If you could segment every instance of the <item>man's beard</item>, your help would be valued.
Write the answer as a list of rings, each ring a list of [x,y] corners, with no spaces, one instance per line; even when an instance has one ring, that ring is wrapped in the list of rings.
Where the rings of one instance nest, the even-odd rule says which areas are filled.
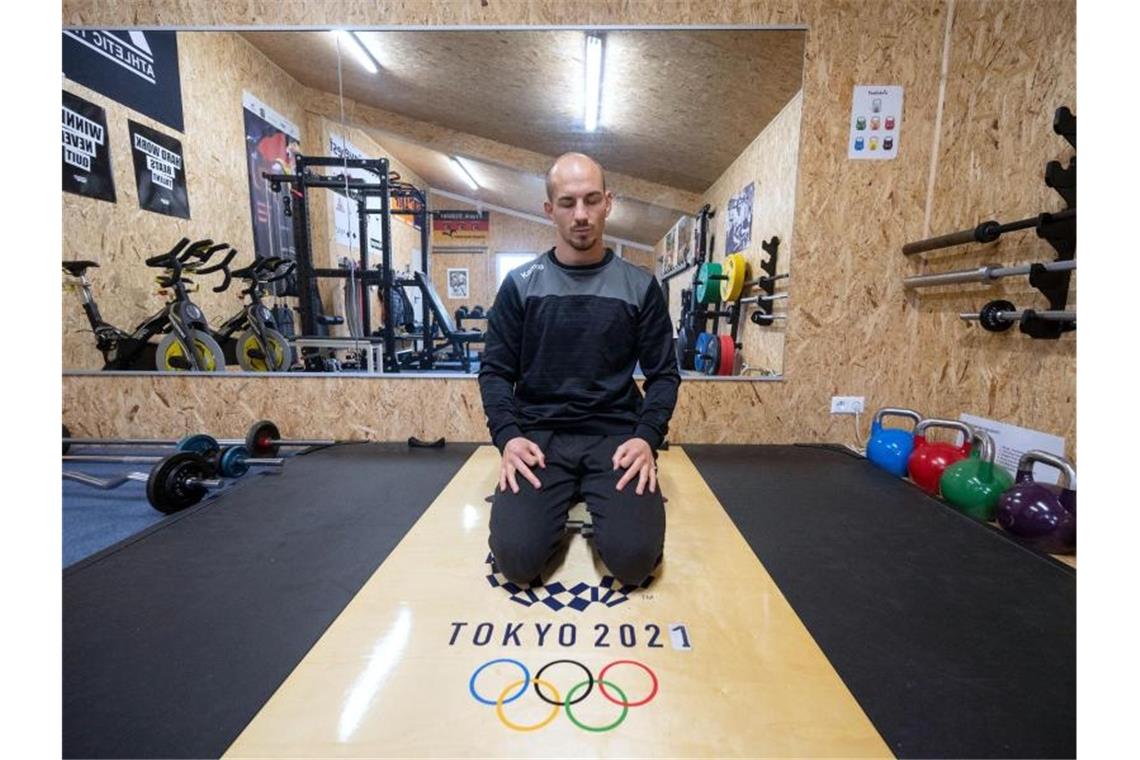
[[[573,229],[567,241],[575,250],[582,251],[588,251],[597,243],[597,236],[589,236],[583,239],[577,237],[577,232]],[[590,235],[587,230],[587,235]]]

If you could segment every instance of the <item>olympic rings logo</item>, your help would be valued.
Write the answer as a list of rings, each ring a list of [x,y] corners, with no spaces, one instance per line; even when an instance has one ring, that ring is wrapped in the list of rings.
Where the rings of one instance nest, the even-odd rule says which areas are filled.
[[[480,665],[471,675],[468,686],[471,696],[481,704],[494,707],[498,718],[503,725],[515,731],[526,732],[539,730],[550,724],[564,708],[567,717],[578,729],[598,733],[612,730],[626,720],[629,708],[647,704],[657,696],[659,685],[656,674],[645,664],[632,660],[616,660],[606,665],[595,678],[587,666],[575,660],[559,659],[547,663],[532,677],[527,667],[520,661],[508,658],[497,658]],[[586,724],[575,715],[572,707],[584,701],[593,691],[595,684],[603,697],[610,702],[621,707],[621,713],[612,723],[598,726]],[[610,669],[621,665],[631,665],[642,669],[649,675],[652,685],[647,696],[632,702],[624,691],[605,677]],[[519,724],[507,717],[505,706],[521,698],[532,684],[537,697],[553,707],[540,721],[527,725]],[[498,662],[516,666],[524,677],[506,684],[494,699],[482,696],[476,687],[476,681],[484,670]],[[586,679],[575,684],[568,690],[564,700],[555,685],[542,677],[549,667],[561,664],[575,665],[585,673]]]

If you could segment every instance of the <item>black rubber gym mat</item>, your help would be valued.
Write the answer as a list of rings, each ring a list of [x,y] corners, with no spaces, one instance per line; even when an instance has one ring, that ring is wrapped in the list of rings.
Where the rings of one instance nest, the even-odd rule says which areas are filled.
[[[256,488],[243,488],[186,511],[146,535],[88,558],[63,573],[63,757],[220,757],[473,452],[477,445],[449,443],[444,449],[410,449],[404,444],[342,445],[291,458],[280,476],[260,478]]]
[[[684,449],[881,735],[898,757],[1074,757],[1076,753],[1076,580],[1074,570],[1048,557],[1024,549],[996,530],[974,521],[847,451],[812,447],[684,445]]]

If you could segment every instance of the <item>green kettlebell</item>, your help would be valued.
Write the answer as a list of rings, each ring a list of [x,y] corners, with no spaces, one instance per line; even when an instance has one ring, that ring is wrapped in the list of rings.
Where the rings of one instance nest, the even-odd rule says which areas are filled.
[[[992,437],[983,431],[975,430],[974,440],[978,442],[969,457],[947,467],[940,479],[940,489],[945,500],[961,512],[981,521],[992,521],[996,515],[996,509],[1002,493],[1013,485],[1013,479],[1004,469],[994,464],[995,446]]]

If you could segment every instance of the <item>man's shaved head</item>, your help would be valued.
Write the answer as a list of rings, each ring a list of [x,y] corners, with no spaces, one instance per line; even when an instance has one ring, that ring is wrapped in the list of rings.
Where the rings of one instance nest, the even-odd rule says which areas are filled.
[[[558,177],[565,173],[578,172],[594,167],[600,177],[602,191],[605,192],[605,181],[604,170],[598,162],[585,154],[574,152],[569,152],[563,154],[556,159],[545,175],[545,183],[548,200],[554,201],[555,183]]]

